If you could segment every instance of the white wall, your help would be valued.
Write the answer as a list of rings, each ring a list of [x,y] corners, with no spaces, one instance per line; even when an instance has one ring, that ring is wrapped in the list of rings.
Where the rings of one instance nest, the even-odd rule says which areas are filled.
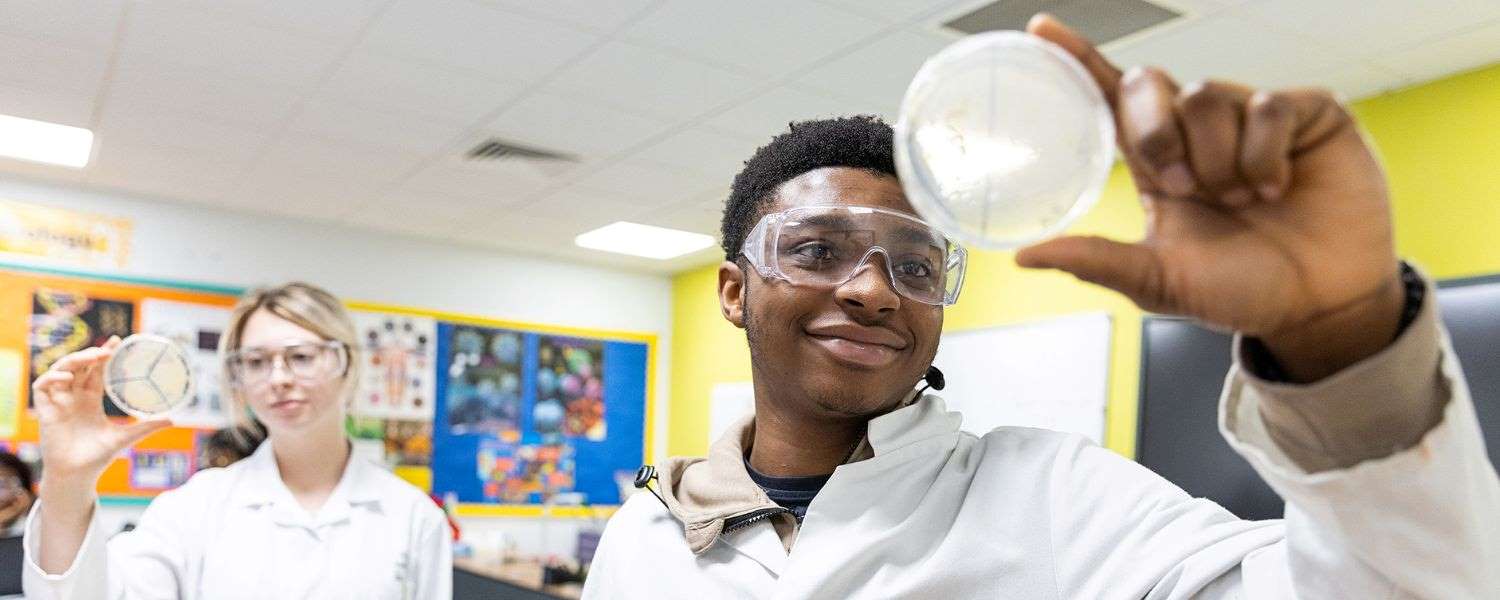
[[[321,285],[344,298],[548,324],[656,333],[657,337],[654,426],[655,462],[665,457],[671,325],[671,282],[667,276],[634,273],[338,226],[220,210],[132,196],[0,177],[0,199],[86,211],[131,219],[134,227],[128,263],[118,274],[242,287],[300,278]],[[485,519],[472,523],[476,529],[511,528],[522,551],[570,554],[578,524],[561,523],[544,529],[538,519],[497,520]],[[108,510],[110,521],[128,519],[136,509],[121,507]],[[8,254],[0,258],[14,262],[29,262]]]

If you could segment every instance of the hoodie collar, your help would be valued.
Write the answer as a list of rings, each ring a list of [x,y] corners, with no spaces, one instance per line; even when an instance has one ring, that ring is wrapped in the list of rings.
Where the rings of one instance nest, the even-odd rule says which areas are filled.
[[[746,450],[752,445],[754,430],[754,415],[739,420],[711,447],[706,458],[670,458],[658,472],[664,500],[671,513],[684,524],[684,533],[690,548],[696,554],[702,554],[722,535],[727,521],[779,508],[751,478],[745,467]],[[912,444],[938,436],[951,435],[960,428],[961,415],[947,411],[942,400],[934,395],[917,396],[915,392],[904,403],[903,407],[868,421],[866,437],[855,450],[850,463],[887,454]]]

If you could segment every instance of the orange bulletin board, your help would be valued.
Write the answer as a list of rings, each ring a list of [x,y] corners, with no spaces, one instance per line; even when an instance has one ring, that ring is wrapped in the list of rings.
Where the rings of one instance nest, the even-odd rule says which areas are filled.
[[[93,336],[107,335],[128,325],[131,332],[139,331],[141,302],[150,299],[225,308],[232,306],[241,292],[232,288],[81,274],[0,263],[0,352],[20,357],[21,373],[16,377],[15,404],[4,408],[17,414],[0,416],[0,422],[14,423],[13,431],[0,431],[0,441],[15,451],[38,442],[38,422],[29,407],[30,383],[36,373],[32,348],[34,318],[39,303],[38,292],[50,299],[88,298],[96,312],[92,324],[79,317],[68,329],[66,344],[92,345]],[[132,485],[130,457],[115,457],[98,483],[100,498],[114,502],[146,501],[161,490]],[[155,433],[135,446],[131,451],[181,453],[196,457],[195,439],[201,430],[173,427]],[[99,307],[104,307],[110,314],[99,315]],[[131,310],[127,319],[123,313]]]
[[[461,465],[442,473],[452,475],[477,474],[479,451],[454,445],[457,438],[473,442],[474,435],[458,435],[438,409],[447,372],[437,350],[447,346],[440,333],[458,328],[505,330],[537,340],[526,353],[539,355],[543,337],[553,346],[580,340],[598,345],[611,355],[610,396],[612,425],[600,429],[600,441],[584,436],[570,443],[583,459],[602,457],[622,460],[631,468],[652,455],[656,337],[649,333],[598,330],[521,322],[359,302],[346,302],[360,331],[375,337],[371,342],[399,346],[399,334],[382,338],[368,331],[384,330],[415,333],[428,331],[422,352],[394,355],[384,346],[365,355],[381,364],[367,364],[350,413],[349,432],[357,451],[370,450],[403,478],[425,491],[434,490],[434,457]],[[0,444],[26,459],[39,454],[38,424],[30,406],[30,383],[39,367],[80,343],[80,348],[102,343],[110,333],[160,332],[160,325],[195,323],[197,349],[215,357],[219,326],[243,289],[50,269],[0,261]],[[216,425],[214,420],[190,421],[179,408],[171,418],[181,426],[158,431],[112,461],[97,486],[102,501],[109,503],[145,503],[164,490],[180,484],[196,470],[197,440]],[[492,502],[460,505],[459,514],[513,516],[582,516],[593,512],[543,509],[540,504],[498,504]],[[615,467],[577,458],[578,488],[604,498],[618,492]],[[33,347],[46,348],[58,349],[33,361]],[[534,415],[534,407],[524,406],[525,396],[519,414]],[[172,326],[172,338],[185,329]],[[527,416],[518,426],[535,421]],[[176,308],[166,317],[167,304]]]

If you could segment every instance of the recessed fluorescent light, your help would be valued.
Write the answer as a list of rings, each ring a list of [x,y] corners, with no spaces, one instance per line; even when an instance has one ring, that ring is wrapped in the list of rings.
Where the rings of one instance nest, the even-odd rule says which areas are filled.
[[[662,260],[681,256],[714,245],[715,241],[712,236],[672,229],[621,221],[578,235],[574,242],[581,247]]]
[[[87,129],[22,118],[0,114],[0,156],[81,169],[88,164],[94,133]]]

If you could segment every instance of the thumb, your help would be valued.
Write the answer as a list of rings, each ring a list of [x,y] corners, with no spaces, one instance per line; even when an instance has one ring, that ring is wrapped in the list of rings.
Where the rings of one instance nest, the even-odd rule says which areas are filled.
[[[1123,294],[1147,310],[1159,309],[1163,298],[1159,263],[1151,249],[1143,245],[1123,243],[1096,236],[1067,236],[1046,241],[1021,249],[1015,259],[1018,265],[1025,268],[1058,269],[1069,273],[1084,281],[1104,286]]]
[[[168,419],[160,418],[133,422],[120,428],[119,447],[123,448],[135,445],[154,432],[173,426],[173,423]]]

